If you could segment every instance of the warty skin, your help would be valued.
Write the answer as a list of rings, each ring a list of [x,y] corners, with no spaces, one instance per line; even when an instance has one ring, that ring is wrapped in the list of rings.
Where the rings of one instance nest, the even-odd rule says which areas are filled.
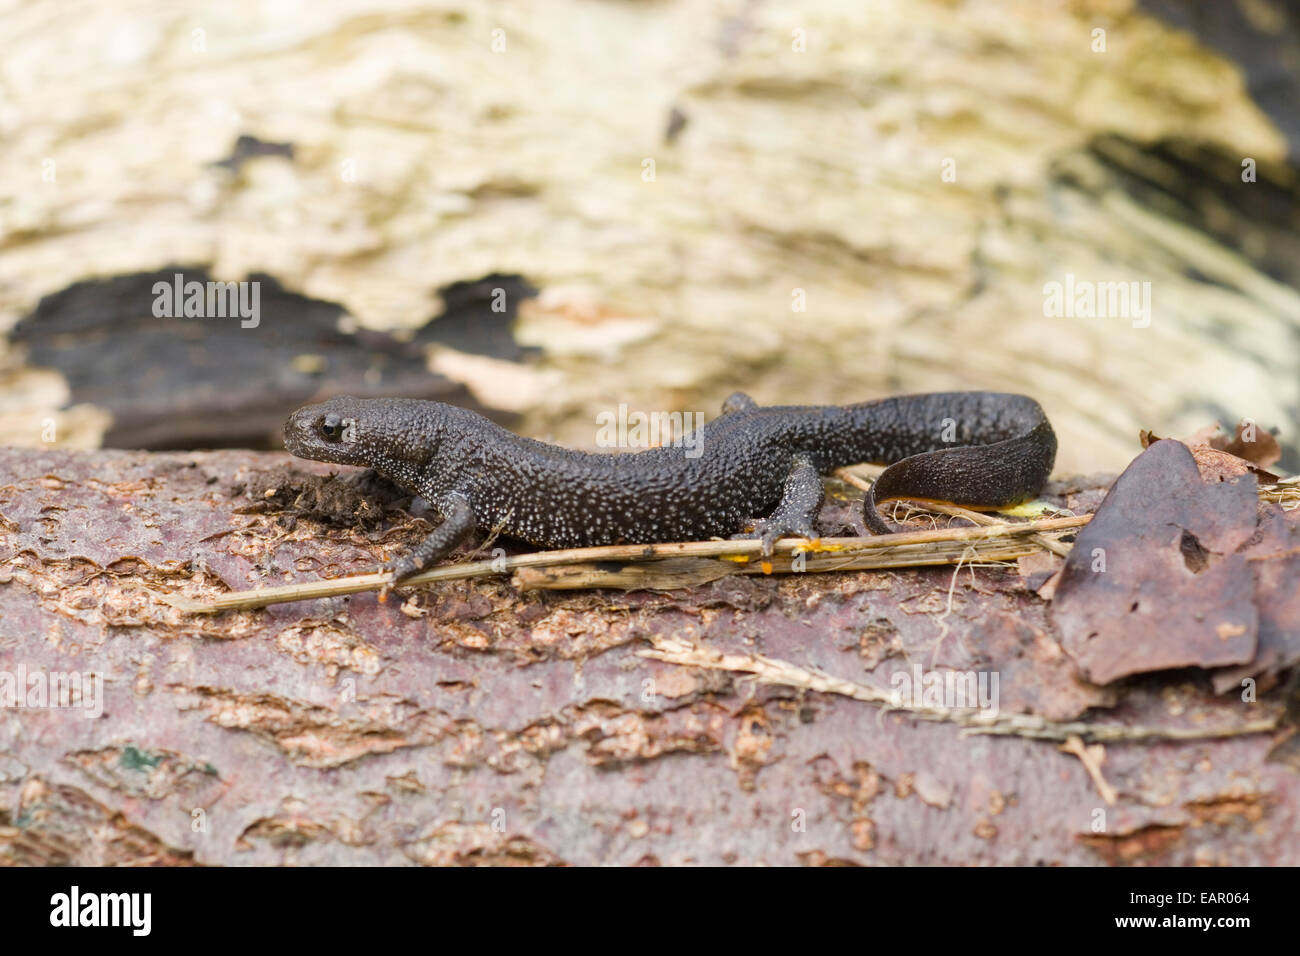
[[[814,536],[813,521],[824,496],[819,474],[860,461],[890,464],[864,500],[864,522],[877,534],[893,530],[876,509],[880,502],[900,496],[952,501],[974,507],[1002,507],[1038,493],[1050,473],[1058,443],[1038,402],[1024,396],[989,392],[952,392],[902,396],[846,406],[759,406],[740,392],[728,399],[719,418],[703,426],[690,443],[619,454],[584,453],[518,436],[469,410],[425,400],[337,398],[297,410],[285,424],[285,448],[301,458],[373,468],[404,489],[422,496],[445,520],[423,544],[391,568],[398,581],[446,554],[475,529],[501,528],[507,534],[545,548],[702,539],[735,534],[754,520],[766,554],[781,534]]]

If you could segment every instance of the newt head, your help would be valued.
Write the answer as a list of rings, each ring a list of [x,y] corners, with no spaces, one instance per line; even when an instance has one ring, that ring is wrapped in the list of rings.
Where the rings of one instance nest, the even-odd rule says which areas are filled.
[[[438,433],[431,410],[435,403],[398,399],[360,399],[349,396],[338,396],[321,403],[302,407],[293,413],[284,425],[285,449],[298,457],[332,463],[383,468],[384,464],[400,462],[415,464],[426,460]]]
[[[364,451],[357,439],[357,416],[359,401],[348,396],[341,396],[319,404],[304,406],[293,413],[284,425],[285,448],[296,456],[313,460],[345,464],[363,464]]]

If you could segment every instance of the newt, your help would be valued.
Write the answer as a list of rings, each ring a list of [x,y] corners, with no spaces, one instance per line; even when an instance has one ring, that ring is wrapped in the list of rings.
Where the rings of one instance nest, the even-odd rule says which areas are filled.
[[[384,568],[399,582],[448,554],[477,529],[495,529],[537,546],[559,548],[733,537],[760,537],[764,556],[771,556],[777,538],[787,535],[815,538],[814,521],[825,495],[821,475],[841,466],[866,462],[886,465],[862,503],[864,524],[875,534],[898,530],[879,514],[882,502],[903,498],[940,500],[978,508],[1000,508],[1037,495],[1050,474],[1058,445],[1055,434],[1039,403],[1023,395],[976,391],[907,395],[842,406],[760,406],[742,392],[727,398],[720,416],[683,441],[632,453],[585,453],[519,436],[469,410],[432,401],[338,397],[299,409],[285,423],[286,450],[305,459],[372,468],[403,489],[423,497],[443,520],[421,544]]]

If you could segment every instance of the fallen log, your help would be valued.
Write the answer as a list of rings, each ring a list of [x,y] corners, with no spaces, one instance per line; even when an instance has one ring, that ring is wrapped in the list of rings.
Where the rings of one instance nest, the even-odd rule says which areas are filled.
[[[274,453],[132,453],[4,450],[0,463],[0,672],[54,692],[42,702],[27,696],[0,711],[0,861],[30,863],[1024,863],[1297,863],[1291,832],[1300,800],[1285,689],[1261,676],[1253,700],[1213,691],[1211,672],[1185,668],[1090,684],[1059,642],[1042,579],[1063,560],[1044,549],[1020,564],[732,575],[674,590],[520,589],[507,573],[437,581],[388,598],[367,592],[195,616],[162,599],[211,600],[222,593],[370,571],[384,551],[418,540],[427,524],[401,492],[360,475],[331,478],[329,469]],[[1045,499],[1060,510],[1095,511],[1108,480],[1055,481]],[[851,526],[856,490],[832,481],[821,530]],[[1297,514],[1263,498],[1260,507],[1292,527]],[[56,699],[73,676],[83,679],[75,698]]]

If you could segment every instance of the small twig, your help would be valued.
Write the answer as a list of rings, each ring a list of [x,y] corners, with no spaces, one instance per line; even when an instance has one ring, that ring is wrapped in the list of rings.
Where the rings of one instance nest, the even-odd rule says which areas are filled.
[[[1007,525],[1009,522],[991,515],[939,502],[925,502],[924,507],[928,510],[947,515],[963,518],[981,526]],[[1072,547],[1044,534],[1032,534],[1029,539],[1045,549],[1062,557],[1068,557]]]
[[[1154,740],[1204,740],[1273,732],[1279,725],[1280,715],[1223,728],[1169,728],[1088,723],[1080,721],[1056,722],[1033,715],[1009,714],[972,708],[963,709],[926,705],[905,705],[889,692],[836,677],[822,670],[756,654],[729,654],[683,639],[651,635],[649,639],[654,649],[638,651],[639,656],[691,667],[747,673],[762,683],[835,694],[901,711],[923,720],[954,723],[962,727],[964,734],[1006,735],[1065,742],[1074,736],[1084,741],[1121,743]]]
[[[1300,508],[1300,476],[1293,476],[1274,483],[1260,486],[1258,495],[1261,499],[1277,502],[1286,512]]]
[[[1117,801],[1117,794],[1105,779],[1101,771],[1101,765],[1105,756],[1105,748],[1100,743],[1086,746],[1080,736],[1072,735],[1058,749],[1063,752],[1071,754],[1078,758],[1093,781],[1099,794],[1106,803],[1113,806]]]
[[[951,563],[923,551],[935,543],[1006,542],[1032,533],[1079,527],[1089,522],[1089,515],[983,527],[944,529],[862,537],[820,539],[814,543],[802,538],[780,539],[774,548],[778,556],[807,551],[806,570],[832,570],[840,560],[849,568],[858,555],[893,550],[906,559],[888,562],[889,567]],[[548,551],[442,566],[415,575],[400,584],[402,589],[437,582],[498,574],[524,568],[618,561],[641,562],[674,557],[711,557],[743,562],[761,555],[761,542],[755,538],[642,545],[621,545]],[[205,601],[195,601],[176,594],[156,594],[160,599],[187,613],[209,613],[265,607],[272,604],[377,591],[392,582],[388,574],[379,573],[230,593]],[[789,562],[782,562],[782,570],[789,570]],[[907,549],[922,552],[908,554]],[[885,566],[885,561],[871,566]]]
[[[776,556],[764,565],[749,562],[747,558],[682,558],[620,563],[607,561],[525,568],[515,570],[513,581],[520,590],[610,588],[668,590],[700,584],[735,574],[808,573],[947,565],[957,563],[973,568],[972,554],[985,566],[994,566],[1037,552],[1027,544],[953,544],[936,542],[928,545],[914,545],[847,555],[819,555],[809,550],[800,560],[786,556]],[[621,565],[610,569],[610,563]]]

